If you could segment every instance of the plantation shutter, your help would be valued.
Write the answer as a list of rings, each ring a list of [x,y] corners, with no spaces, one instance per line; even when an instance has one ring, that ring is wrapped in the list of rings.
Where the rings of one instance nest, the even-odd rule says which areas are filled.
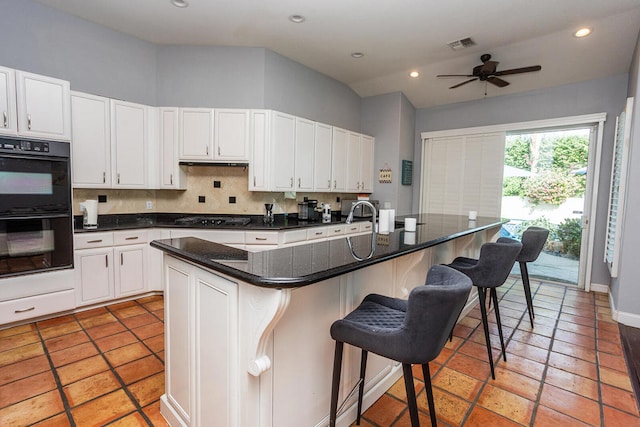
[[[421,211],[427,213],[465,215],[473,209],[481,216],[500,217],[504,158],[505,132],[426,139],[424,144],[422,199]]]
[[[616,120],[616,127],[614,145],[614,152],[612,168],[608,213],[607,232],[605,254],[605,261],[608,266],[612,277],[617,277],[620,243],[622,231],[622,221],[624,214],[624,208],[628,161],[628,156],[630,141],[630,124],[632,115],[633,99],[628,97],[625,108]]]

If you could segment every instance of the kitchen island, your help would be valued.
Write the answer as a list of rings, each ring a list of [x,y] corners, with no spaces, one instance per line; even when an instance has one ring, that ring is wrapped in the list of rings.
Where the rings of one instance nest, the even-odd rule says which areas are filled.
[[[407,232],[401,228],[386,234],[356,236],[258,252],[249,252],[190,237],[153,241],[152,246],[164,251],[166,366],[166,391],[161,400],[161,412],[172,426],[322,426],[328,423],[332,363],[334,343],[329,334],[330,324],[353,310],[366,295],[373,292],[406,299],[411,289],[424,283],[427,270],[431,265],[450,262],[455,256],[477,256],[482,243],[496,239],[503,219],[481,217],[472,222],[462,216],[440,215],[419,215],[416,232]],[[366,379],[364,407],[371,406],[401,375],[400,366],[389,360],[371,354]],[[341,388],[344,399],[358,379],[359,351],[347,347]],[[348,426],[356,417],[353,397],[338,420],[338,426]],[[464,310],[469,311],[475,302],[471,298]],[[376,241],[372,251],[372,237]]]

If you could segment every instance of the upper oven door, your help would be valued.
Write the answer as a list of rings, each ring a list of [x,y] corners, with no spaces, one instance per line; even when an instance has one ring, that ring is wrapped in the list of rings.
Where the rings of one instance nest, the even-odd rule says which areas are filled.
[[[70,212],[70,185],[69,162],[68,158],[38,155],[29,153],[12,153],[0,152],[0,217],[47,214],[55,212]]]

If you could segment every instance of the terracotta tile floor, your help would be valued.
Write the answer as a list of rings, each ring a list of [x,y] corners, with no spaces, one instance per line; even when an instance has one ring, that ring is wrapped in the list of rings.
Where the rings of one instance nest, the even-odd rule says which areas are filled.
[[[507,362],[502,361],[493,314],[489,316],[496,363],[496,380],[491,380],[479,312],[477,307],[455,327],[454,336],[431,367],[439,426],[640,426],[640,418],[622,351],[617,324],[611,320],[607,295],[589,294],[570,288],[536,282],[532,283],[536,311],[535,328],[530,328],[521,282],[513,277],[499,289],[501,312],[507,347]],[[0,426],[83,426],[106,425],[135,426],[166,426],[159,412],[159,398],[164,389],[163,299],[155,296],[47,320],[0,331]],[[363,427],[410,426],[402,378],[363,415]],[[422,426],[430,426],[421,369],[414,369]]]

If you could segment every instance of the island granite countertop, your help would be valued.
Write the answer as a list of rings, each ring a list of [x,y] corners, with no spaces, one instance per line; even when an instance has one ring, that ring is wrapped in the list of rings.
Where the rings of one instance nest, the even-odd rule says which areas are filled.
[[[431,214],[406,215],[417,218],[418,225],[415,232],[407,232],[401,227],[387,234],[369,234],[323,241],[256,252],[250,252],[192,237],[158,240],[151,241],[151,246],[161,250],[170,255],[196,264],[257,286],[275,288],[292,288],[304,286],[437,245],[457,238],[501,226],[507,219],[480,217],[475,221],[469,221],[466,216]],[[371,253],[371,241],[373,235],[376,239],[375,249]]]

